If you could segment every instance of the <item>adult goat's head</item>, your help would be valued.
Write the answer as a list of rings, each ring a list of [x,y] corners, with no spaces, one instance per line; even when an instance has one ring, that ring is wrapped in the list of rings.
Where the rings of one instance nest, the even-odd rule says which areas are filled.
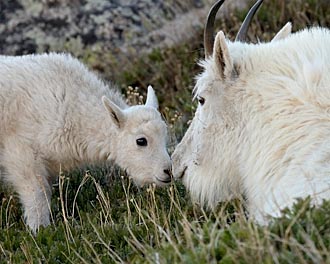
[[[214,21],[217,12],[224,0],[215,2],[209,13],[205,27],[204,36],[205,59],[200,64],[204,70],[197,78],[194,94],[199,103],[193,120],[183,139],[176,149],[172,156],[174,177],[181,178],[186,186],[199,201],[212,205],[221,200],[227,199],[241,192],[241,185],[238,179],[239,171],[239,154],[244,126],[244,115],[242,115],[242,103],[243,91],[249,78],[254,77],[249,75],[249,59],[246,51],[255,46],[245,43],[247,31],[251,20],[261,4],[263,0],[258,0],[248,13],[238,33],[234,42],[228,41],[222,31],[218,32],[214,41],[213,34]],[[284,38],[292,31],[289,23],[275,36],[274,41]]]

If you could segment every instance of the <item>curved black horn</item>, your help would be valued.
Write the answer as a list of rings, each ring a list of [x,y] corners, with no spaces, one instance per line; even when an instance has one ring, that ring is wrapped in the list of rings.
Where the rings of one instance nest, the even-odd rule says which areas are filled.
[[[214,25],[215,19],[217,12],[225,0],[220,0],[216,2],[211,8],[208,15],[206,24],[204,30],[204,44],[205,54],[205,58],[207,58],[212,55],[214,40],[213,32],[214,30]]]
[[[246,37],[249,26],[252,19],[255,14],[259,8],[263,1],[264,0],[258,0],[252,7],[249,11],[243,22],[235,39],[235,41],[245,42]]]

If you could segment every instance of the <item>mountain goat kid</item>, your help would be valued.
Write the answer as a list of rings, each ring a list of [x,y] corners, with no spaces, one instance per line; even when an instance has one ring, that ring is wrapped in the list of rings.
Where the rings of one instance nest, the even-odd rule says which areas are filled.
[[[225,1],[218,1],[210,11],[204,34],[205,60],[201,62],[204,72],[198,76],[194,93],[199,102],[194,118],[184,137],[172,156],[174,178],[181,178],[186,186],[197,200],[212,207],[218,202],[236,197],[245,197],[249,214],[256,221],[265,225],[269,220],[269,216],[277,217],[281,215],[281,209],[292,206],[296,198],[310,196],[314,204],[318,204],[330,197],[330,31],[325,28],[310,28],[291,34],[291,25],[287,24],[272,41],[267,43],[249,44],[243,42],[251,19],[261,2],[259,0],[249,13],[239,32],[235,42],[229,41],[221,30],[216,36],[214,43],[212,35],[214,18],[219,7]]]
[[[50,222],[49,218],[51,191],[50,179],[59,174],[60,168],[65,171],[84,164],[94,164],[111,160],[127,171],[138,185],[149,183],[163,185],[171,181],[170,172],[171,161],[166,149],[167,128],[158,111],[158,102],[153,89],[149,86],[146,105],[128,106],[117,92],[107,86],[81,63],[69,55],[52,53],[39,55],[29,55],[17,57],[7,56],[0,56],[0,140],[1,154],[0,163],[6,172],[2,175],[5,181],[12,184],[19,196],[24,209],[24,215],[28,226],[35,232],[41,225],[46,227]]]

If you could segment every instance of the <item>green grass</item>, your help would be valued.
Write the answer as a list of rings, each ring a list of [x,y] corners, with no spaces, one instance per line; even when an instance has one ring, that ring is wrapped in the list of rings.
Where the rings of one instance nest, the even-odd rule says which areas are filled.
[[[326,201],[320,208],[315,208],[310,205],[308,199],[299,201],[292,211],[286,210],[282,218],[276,219],[268,226],[259,226],[248,220],[242,203],[237,200],[219,204],[215,210],[209,211],[192,202],[188,193],[179,181],[165,188],[145,187],[141,189],[137,188],[120,169],[112,167],[73,171],[69,174],[62,174],[54,185],[51,205],[52,211],[52,225],[41,229],[34,237],[24,223],[20,205],[14,192],[1,184],[0,189],[0,263],[199,263],[330,263],[330,202]],[[77,54],[91,67],[121,85],[130,102],[140,100],[140,94],[144,95],[148,84],[153,84],[160,98],[161,110],[169,125],[171,133],[170,149],[173,150],[177,138],[182,137],[194,112],[194,105],[191,101],[191,91],[194,84],[193,76],[200,70],[196,63],[203,56],[201,31],[199,35],[177,47],[153,51],[150,55],[139,58],[133,58],[119,71],[115,71],[117,64],[111,54],[107,54],[102,48]],[[258,37],[267,42],[289,20],[293,21],[294,31],[315,23],[329,27],[330,23],[329,5],[327,0],[303,0],[283,1],[270,0],[265,2],[253,23],[249,36],[253,41]],[[232,39],[246,11],[230,13],[227,19],[220,19],[217,23],[217,27],[223,29]]]
[[[25,226],[15,197],[4,195],[1,206],[0,258],[1,262],[18,263],[22,262],[33,263],[40,261],[44,263],[117,263],[121,262],[142,263],[251,263],[252,261],[260,263],[325,263],[330,261],[330,202],[325,202],[321,208],[314,208],[309,205],[308,199],[299,202],[293,211],[286,211],[283,217],[273,222],[267,227],[258,226],[246,219],[244,209],[239,201],[233,201],[219,205],[214,211],[204,211],[197,205],[192,203],[183,186],[179,182],[161,190],[152,186],[141,189],[136,188],[126,177],[122,177],[119,170],[94,169],[85,173],[78,171],[68,176],[62,175],[54,190],[52,209],[53,225],[40,230],[34,237]],[[117,176],[107,183],[104,181],[109,173]]]

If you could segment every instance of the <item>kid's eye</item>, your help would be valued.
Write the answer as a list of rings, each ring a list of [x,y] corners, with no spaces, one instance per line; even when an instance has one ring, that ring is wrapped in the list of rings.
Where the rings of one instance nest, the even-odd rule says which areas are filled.
[[[204,105],[205,101],[205,98],[198,96],[197,98],[200,104],[203,105]]]
[[[148,142],[147,144],[147,139],[143,137],[142,138],[138,138],[136,141],[137,145],[140,146],[147,146]]]

